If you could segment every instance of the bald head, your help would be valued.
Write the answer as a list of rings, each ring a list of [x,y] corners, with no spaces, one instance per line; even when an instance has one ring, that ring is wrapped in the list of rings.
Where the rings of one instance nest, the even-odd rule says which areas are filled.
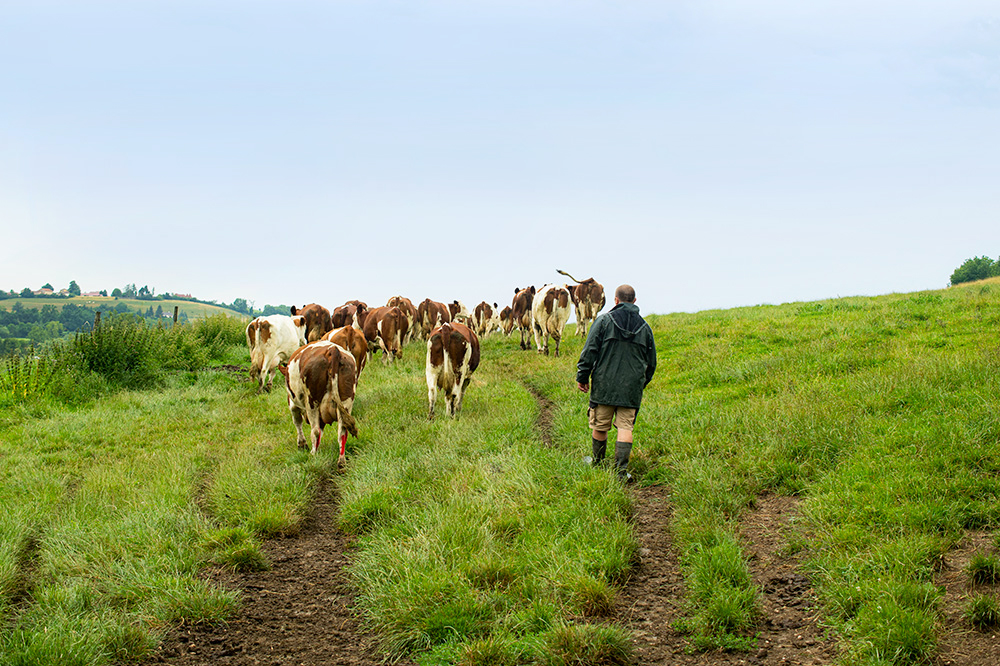
[[[628,303],[634,303],[636,296],[634,288],[626,283],[616,288],[615,297],[619,302]]]

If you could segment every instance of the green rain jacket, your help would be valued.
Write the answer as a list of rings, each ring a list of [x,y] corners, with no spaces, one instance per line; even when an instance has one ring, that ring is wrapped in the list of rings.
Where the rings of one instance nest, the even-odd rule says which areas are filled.
[[[644,388],[652,379],[657,363],[654,338],[650,326],[640,315],[638,307],[632,303],[620,303],[609,312],[598,317],[592,326],[578,363],[577,382],[581,384],[591,384],[590,393],[591,406],[596,404],[639,409]]]

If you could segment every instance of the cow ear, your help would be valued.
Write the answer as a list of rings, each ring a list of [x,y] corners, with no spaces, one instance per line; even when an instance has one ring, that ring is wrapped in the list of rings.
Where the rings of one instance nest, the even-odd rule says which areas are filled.
[[[519,288],[515,287],[514,290],[514,294],[516,295],[520,290]]]
[[[495,301],[493,304],[494,309],[498,309],[498,305]]]
[[[297,314],[297,310],[296,306],[291,306],[290,311],[291,309],[291,315],[294,316]]]
[[[533,285],[530,287],[530,291],[532,294],[533,296],[536,292],[536,290],[534,286]]]

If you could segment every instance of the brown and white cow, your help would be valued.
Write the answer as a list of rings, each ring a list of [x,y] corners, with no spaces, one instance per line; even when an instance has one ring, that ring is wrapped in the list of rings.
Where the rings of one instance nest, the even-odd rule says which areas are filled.
[[[569,317],[570,311],[570,297],[569,292],[564,286],[550,284],[542,287],[535,296],[532,308],[532,325],[536,346],[539,353],[549,354],[549,337],[555,341],[555,356],[559,357],[559,347],[565,325]]]
[[[417,318],[421,333],[422,339],[427,339],[434,328],[446,322],[452,321],[449,308],[444,303],[433,301],[428,298],[421,302],[417,309]]]
[[[270,391],[275,369],[281,362],[287,362],[294,352],[306,343],[306,323],[303,316],[291,317],[284,315],[272,315],[265,317],[257,317],[248,324],[245,331],[251,359],[250,378],[258,382],[258,390]]]
[[[471,321],[472,327],[480,337],[484,337],[494,330],[500,330],[500,315],[497,303],[490,304],[482,300],[473,310]]]
[[[298,447],[306,448],[306,439],[302,426],[303,418],[311,427],[311,453],[318,453],[324,426],[337,422],[337,436],[340,447],[338,465],[342,467],[346,460],[346,440],[348,432],[357,438],[357,426],[351,412],[354,399],[357,373],[354,358],[347,350],[326,340],[321,340],[302,347],[293,354],[286,367],[282,366],[281,371],[286,380],[288,404],[298,436]]]
[[[314,342],[320,339],[328,332],[333,329],[330,312],[324,307],[315,303],[311,303],[301,308],[296,308],[296,306],[291,306],[291,316],[302,316],[306,322],[306,338],[307,342]]]
[[[368,343],[362,332],[350,325],[348,325],[333,330],[326,334],[323,339],[331,342],[349,351],[355,359],[357,375],[358,381],[367,361],[368,351]]]
[[[536,292],[535,287],[531,287],[522,289],[515,288],[511,307],[512,311],[513,326],[517,328],[520,332],[521,338],[521,350],[528,350],[530,347],[532,312],[532,305],[534,296]]]
[[[447,305],[451,317],[451,321],[458,322],[468,325],[471,315],[465,304],[456,299],[451,303]]]
[[[605,288],[592,277],[582,281],[578,280],[567,272],[557,269],[559,273],[568,277],[578,284],[574,285],[565,285],[569,292],[574,306],[577,325],[577,333],[586,339],[589,326],[606,303]]]
[[[398,307],[403,313],[407,320],[408,326],[406,339],[402,343],[405,344],[413,337],[417,334],[417,309],[413,304],[411,300],[402,296],[393,296],[388,299],[386,307]]]
[[[502,331],[505,336],[509,336],[514,327],[514,321],[511,306],[505,306],[500,312],[500,326]]]
[[[387,363],[403,358],[402,343],[407,333],[407,321],[405,316],[398,307],[380,307],[372,310],[367,314],[364,326],[364,336],[367,341],[369,350],[373,351],[377,348],[381,348],[383,355],[383,360]]]
[[[331,316],[331,323],[333,328],[339,328],[350,324],[359,330],[363,330],[365,314],[367,311],[367,304],[358,300],[352,300],[337,308],[335,308]]]
[[[472,374],[477,368],[480,362],[480,344],[476,333],[462,323],[443,323],[432,332],[427,343],[426,373],[429,407],[428,420],[433,420],[438,389],[444,391],[447,414],[456,419],[461,410],[464,393],[470,383]]]

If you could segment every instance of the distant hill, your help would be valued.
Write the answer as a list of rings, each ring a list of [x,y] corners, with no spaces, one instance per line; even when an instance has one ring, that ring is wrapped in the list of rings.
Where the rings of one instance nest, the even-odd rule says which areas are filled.
[[[179,307],[179,313],[192,320],[219,314],[249,319],[246,315],[221,306],[185,300],[147,300],[107,297],[85,297],[81,296],[68,298],[44,297],[23,298],[19,297],[0,300],[0,309],[11,310],[15,303],[21,303],[22,307],[40,309],[47,304],[61,309],[63,305],[71,304],[99,309],[105,307],[110,310],[121,304],[126,305],[130,311],[146,311],[151,305],[155,311],[157,306],[162,307],[164,314],[168,314],[172,317],[174,306]]]

